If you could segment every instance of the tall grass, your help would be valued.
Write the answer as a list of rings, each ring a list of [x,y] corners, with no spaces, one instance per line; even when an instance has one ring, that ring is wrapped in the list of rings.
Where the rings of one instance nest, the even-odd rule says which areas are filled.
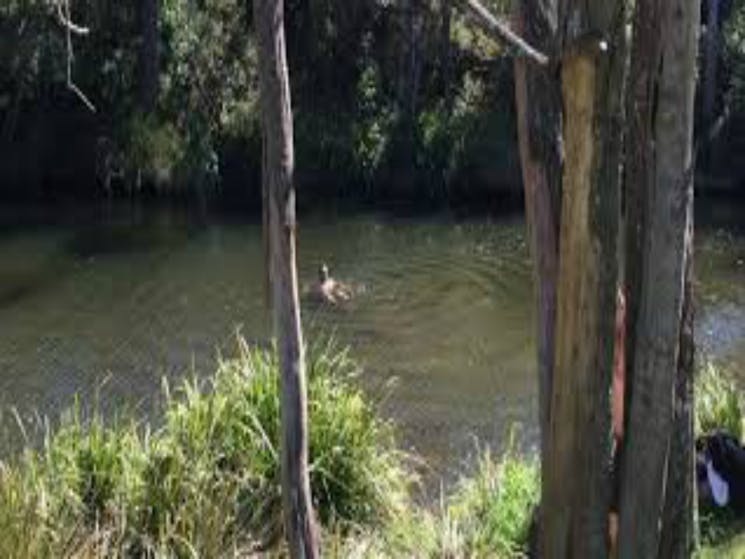
[[[704,434],[719,430],[725,431],[741,440],[745,432],[745,397],[727,372],[709,360],[705,360],[699,368],[695,386],[696,390],[695,398],[696,424],[697,434]]]
[[[75,406],[37,450],[29,449],[10,463],[0,463],[0,558],[95,557],[217,557],[254,555],[281,556],[279,433],[279,379],[275,352],[250,348],[240,339],[236,358],[220,359],[215,374],[206,380],[190,379],[174,390],[164,384],[163,423],[157,431],[133,420],[115,420],[105,424],[99,416],[85,422]],[[379,418],[355,382],[359,370],[347,354],[331,345],[319,345],[309,349],[310,473],[315,506],[326,537],[324,557],[514,557],[524,553],[531,510],[538,497],[537,467],[508,454],[501,463],[484,453],[473,478],[465,479],[434,511],[415,505],[409,490],[414,481],[404,455],[397,451],[391,424]]]
[[[99,417],[85,423],[75,408],[62,422],[61,428],[47,437],[40,450],[28,450],[10,464],[0,465],[0,557],[139,556],[190,557],[221,557],[275,547],[281,535],[279,460],[279,391],[275,352],[250,349],[240,340],[236,359],[220,360],[215,376],[207,380],[190,379],[173,392],[165,386],[164,423],[156,432],[131,420],[105,425]],[[368,401],[350,380],[358,371],[346,353],[329,346],[319,346],[309,351],[309,382],[311,483],[319,518],[327,530],[343,534],[358,526],[390,523],[405,507],[411,477],[406,473],[404,457],[397,451],[390,424],[378,418]]]
[[[394,522],[378,530],[364,531],[351,538],[330,540],[329,557],[378,559],[396,557],[424,559],[449,558],[520,558],[528,555],[529,533],[533,511],[538,502],[540,481],[537,462],[523,459],[509,451],[497,461],[487,450],[481,456],[474,474],[461,479],[453,493],[447,497],[443,496],[438,508],[434,510],[412,507],[408,509]]]
[[[742,440],[745,433],[745,397],[736,384],[726,371],[709,360],[704,360],[699,368],[695,388],[696,431],[697,435],[704,435],[720,431],[724,431]],[[729,509],[722,509],[706,503],[699,512],[699,530],[703,547],[700,557],[716,556],[721,557],[745,557],[745,549],[741,540],[736,551],[722,551],[729,548],[727,542],[734,541],[745,529],[745,522]]]

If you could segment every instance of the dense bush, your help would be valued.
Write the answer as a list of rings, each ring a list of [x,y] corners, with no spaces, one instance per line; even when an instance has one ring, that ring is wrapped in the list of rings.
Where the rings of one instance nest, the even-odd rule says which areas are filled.
[[[139,99],[143,51],[138,4],[72,0],[73,20],[92,29],[89,35],[73,38],[73,80],[98,108],[93,116],[66,87],[67,44],[51,3],[39,1],[11,2],[3,8],[0,66],[0,118],[3,134],[11,154],[35,153],[37,157],[16,157],[24,163],[17,169],[0,169],[5,176],[15,172],[20,189],[40,182],[64,192],[56,169],[69,166],[66,157],[84,160],[67,173],[66,181],[95,186],[95,176],[80,177],[103,164],[83,164],[104,157],[110,167],[97,177],[109,194],[198,190],[201,194],[249,192],[261,162],[256,51],[253,38],[250,4],[236,0],[168,0],[159,3],[158,48],[150,52],[159,67],[158,94],[153,114],[143,115]],[[289,0],[286,9],[287,40],[294,111],[298,180],[305,198],[335,196],[378,200],[393,198],[440,200],[468,199],[470,193],[513,187],[516,181],[510,63],[495,44],[473,28],[458,11],[434,0],[382,2],[378,0],[306,2]],[[71,153],[58,153],[38,138],[85,138]],[[31,161],[44,161],[40,176]],[[494,2],[492,8],[505,11],[505,2]],[[445,22],[450,21],[450,35],[444,34]],[[76,123],[64,123],[70,114]]]

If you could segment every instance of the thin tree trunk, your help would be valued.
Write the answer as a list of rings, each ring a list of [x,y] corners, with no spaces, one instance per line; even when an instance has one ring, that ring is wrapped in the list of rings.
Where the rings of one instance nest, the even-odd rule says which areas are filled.
[[[452,111],[454,98],[453,77],[452,43],[451,39],[452,5],[453,0],[441,0],[440,55],[440,69],[441,93],[445,100],[445,109],[448,116]]]
[[[561,139],[562,113],[560,83],[549,69],[539,67],[519,57],[515,62],[515,94],[519,145],[528,229],[534,265],[537,317],[537,354],[539,397],[539,422],[541,438],[540,450],[542,470],[546,467],[548,443],[555,335],[556,297],[556,285],[558,270],[559,230],[562,162]],[[553,1],[542,7],[533,0],[519,2],[516,8],[519,34],[532,45],[547,53],[555,51],[557,3]]]
[[[268,203],[268,227],[271,289],[275,333],[277,337],[281,378],[281,454],[282,490],[286,535],[291,556],[295,558],[318,558],[318,544],[312,506],[308,473],[307,403],[304,352],[301,329],[296,264],[295,232],[296,228],[295,195],[293,183],[294,161],[292,117],[283,20],[283,0],[254,0],[254,16],[258,37],[260,95],[262,111],[264,200]]]
[[[708,9],[706,25],[704,70],[702,113],[702,130],[708,130],[714,122],[715,109],[718,86],[718,74],[720,33],[719,22],[720,0],[708,0]]]
[[[415,165],[416,125],[418,108],[419,86],[421,66],[420,55],[421,30],[423,18],[421,0],[408,0],[404,3],[405,17],[406,48],[401,69],[399,85],[400,89],[399,96],[402,113],[402,132],[405,136],[403,144],[404,152],[403,161],[407,167],[406,172],[412,172]]]
[[[139,10],[140,46],[138,55],[139,77],[139,98],[140,108],[147,114],[152,113],[156,106],[158,93],[159,71],[158,11],[158,0],[139,0]]]
[[[636,40],[646,48],[635,49],[635,56],[650,57],[648,75],[634,92],[641,107],[648,107],[650,119],[640,124],[645,128],[640,138],[630,140],[646,152],[643,157],[645,169],[630,169],[631,174],[642,178],[640,200],[644,206],[644,224],[640,241],[641,253],[635,260],[641,265],[636,279],[639,283],[638,300],[631,304],[636,313],[631,340],[633,360],[628,362],[628,416],[621,477],[619,556],[623,558],[647,558],[660,554],[660,520],[666,496],[666,475],[674,417],[675,380],[680,361],[680,342],[686,268],[686,252],[692,230],[692,138],[699,4],[699,0],[637,0],[637,22],[658,21],[659,29],[644,24],[638,28]],[[630,157],[629,167],[638,165],[638,157]],[[638,57],[632,67],[636,72]]]
[[[675,416],[668,461],[667,485],[675,490],[667,491],[663,514],[661,542],[659,555],[661,559],[675,559],[690,556],[694,548],[694,506],[695,459],[694,446],[694,373],[695,347],[694,340],[693,277],[693,224],[691,220],[689,227],[685,252],[686,264],[684,295],[680,333],[680,348],[675,382],[674,409]]]

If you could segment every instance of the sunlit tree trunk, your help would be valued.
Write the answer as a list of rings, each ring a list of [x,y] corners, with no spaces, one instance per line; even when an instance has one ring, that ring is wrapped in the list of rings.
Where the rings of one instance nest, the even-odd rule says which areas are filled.
[[[283,0],[254,0],[254,19],[258,35],[259,73],[263,145],[263,162],[262,177],[266,218],[264,235],[268,235],[269,273],[275,334],[278,342],[281,390],[281,454],[282,492],[286,535],[291,556],[295,558],[318,558],[318,544],[308,476],[308,441],[306,381],[296,265],[295,233],[296,229],[295,194],[293,183],[294,161],[292,116],[283,19]]]
[[[630,287],[627,375],[627,419],[621,476],[619,555],[625,558],[670,557],[687,556],[690,549],[692,490],[692,342],[690,292],[693,186],[692,130],[700,0],[637,0],[635,47],[631,66],[632,78],[630,113],[634,115],[627,166],[628,183],[627,283]]]
[[[565,3],[559,21],[574,22],[565,31],[561,61],[561,78],[564,114],[563,141],[564,151],[555,350],[547,467],[543,470],[544,504],[543,548],[546,557],[604,557],[607,553],[610,478],[607,465],[610,461],[610,418],[609,391],[612,367],[617,274],[617,252],[624,89],[627,50],[625,42],[625,0],[588,3],[577,0]]]

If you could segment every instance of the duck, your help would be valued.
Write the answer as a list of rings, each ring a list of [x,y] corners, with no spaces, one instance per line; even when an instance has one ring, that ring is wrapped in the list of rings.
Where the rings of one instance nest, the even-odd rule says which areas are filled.
[[[320,301],[332,305],[336,305],[347,302],[352,299],[352,290],[348,285],[336,280],[330,275],[328,266],[324,263],[319,266],[318,273],[318,281],[312,286],[311,294]]]

